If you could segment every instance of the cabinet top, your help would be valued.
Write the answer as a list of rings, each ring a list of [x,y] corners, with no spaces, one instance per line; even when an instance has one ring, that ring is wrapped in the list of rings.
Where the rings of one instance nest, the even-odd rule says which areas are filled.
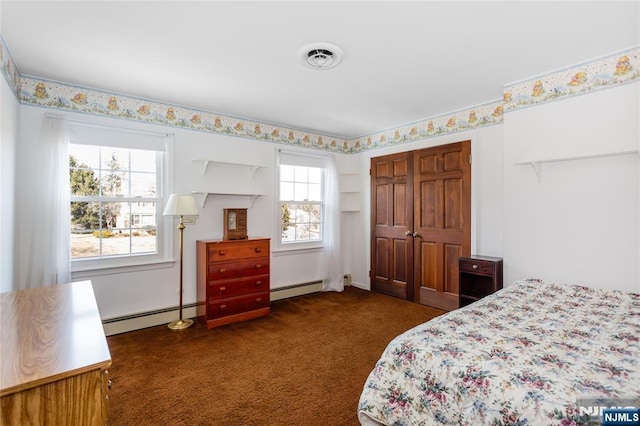
[[[4,293],[0,293],[0,341],[2,349],[2,359],[0,374],[0,397],[93,370],[108,368],[111,364],[111,357],[102,325],[91,282],[83,281],[74,283],[49,286]]]
[[[219,239],[197,240],[196,242],[199,243],[211,244],[212,243],[237,243],[261,241],[270,241],[270,238],[262,237],[248,237],[250,238],[242,239],[229,240]]]
[[[460,260],[478,260],[483,261],[498,262],[502,262],[504,258],[498,257],[487,256],[479,255],[475,255],[476,254],[467,257],[463,257],[463,256],[459,257]]]

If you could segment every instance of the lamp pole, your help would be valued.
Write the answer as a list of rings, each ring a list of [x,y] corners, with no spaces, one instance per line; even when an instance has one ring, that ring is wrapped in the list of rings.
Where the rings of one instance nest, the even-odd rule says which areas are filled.
[[[180,286],[180,301],[179,320],[172,322],[168,324],[168,328],[174,330],[181,330],[190,327],[193,323],[192,319],[183,320],[183,232],[185,228],[182,215],[180,215],[179,225],[177,227],[179,234],[179,258],[180,280],[179,278]]]

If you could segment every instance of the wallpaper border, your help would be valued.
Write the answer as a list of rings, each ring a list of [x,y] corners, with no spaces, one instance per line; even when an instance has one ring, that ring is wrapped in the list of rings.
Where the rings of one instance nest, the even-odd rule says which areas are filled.
[[[238,137],[247,138],[296,146],[341,152],[348,150],[347,141],[321,134],[259,122],[243,118],[233,117],[202,110],[119,94],[23,75],[21,79],[20,99],[22,103],[45,107],[136,121]]]
[[[0,35],[0,62],[1,72],[5,80],[8,84],[17,99],[20,100],[19,95],[21,80],[21,75],[16,67],[12,57],[1,34]]]
[[[348,154],[431,138],[503,123],[504,114],[520,109],[633,82],[640,79],[640,46],[622,50],[606,56],[505,85],[502,98],[478,105],[420,120],[350,139],[344,139],[322,134],[187,107],[84,87],[20,74],[1,35],[0,36],[0,58],[2,65],[2,74],[20,103],[44,107],[149,123],[301,147]]]
[[[402,125],[361,137],[355,138],[350,141],[351,149],[353,153],[379,148],[441,136],[448,134],[471,130],[476,128],[503,123],[503,113],[502,100],[498,99],[479,105],[439,115],[412,123]]]
[[[505,113],[523,108],[585,94],[595,91],[633,82],[640,79],[640,46],[619,51],[600,58],[595,59],[517,82],[505,85],[503,96],[504,109]]]

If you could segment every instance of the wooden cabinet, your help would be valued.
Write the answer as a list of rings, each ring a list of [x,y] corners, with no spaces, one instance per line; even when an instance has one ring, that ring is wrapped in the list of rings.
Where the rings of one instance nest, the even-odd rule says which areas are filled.
[[[102,425],[107,424],[108,404],[107,368],[111,365],[110,354],[90,280],[74,283],[43,287],[0,294],[0,340],[2,351],[0,386],[0,424],[7,425],[61,425],[65,424]]]
[[[463,307],[499,290],[503,288],[503,262],[502,258],[475,255],[470,257],[459,257],[459,281],[460,285],[459,302],[459,307]]]
[[[221,240],[197,240],[197,317],[204,326],[211,328],[268,315],[270,310],[270,240],[265,238],[249,238],[251,239],[229,241]]]

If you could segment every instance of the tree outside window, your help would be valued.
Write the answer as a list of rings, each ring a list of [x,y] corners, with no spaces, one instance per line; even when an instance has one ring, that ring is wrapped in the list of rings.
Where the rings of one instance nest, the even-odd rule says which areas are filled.
[[[71,225],[71,259],[100,258],[111,256],[126,256],[141,254],[157,253],[156,224],[157,206],[160,201],[156,193],[157,181],[157,151],[128,149],[91,145],[71,144],[69,162],[71,201],[70,207]]]
[[[286,165],[280,165],[280,199],[282,219],[282,231],[281,240],[283,244],[303,242],[318,242],[322,240],[322,212],[323,208],[322,189],[322,179],[324,168]]]

